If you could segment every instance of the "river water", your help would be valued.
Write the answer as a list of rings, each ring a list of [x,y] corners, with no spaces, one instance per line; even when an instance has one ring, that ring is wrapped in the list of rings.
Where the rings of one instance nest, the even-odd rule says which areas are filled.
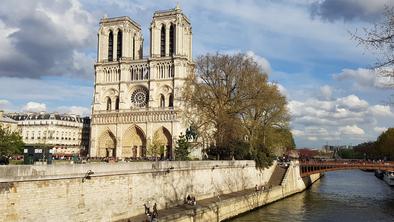
[[[350,221],[352,222],[369,221],[373,222],[378,221],[383,221],[394,222],[394,188],[389,186],[383,181],[376,178],[373,173],[365,172],[358,170],[352,170],[350,171],[339,171],[326,173],[325,176],[315,183],[308,189],[304,192],[297,194],[285,199],[263,207],[243,215],[229,221],[232,222],[245,222],[266,221],[271,222],[282,221],[330,221],[334,222]]]

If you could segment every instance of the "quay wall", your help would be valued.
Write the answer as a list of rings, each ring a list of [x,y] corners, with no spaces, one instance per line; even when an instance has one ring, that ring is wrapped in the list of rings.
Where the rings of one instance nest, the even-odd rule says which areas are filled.
[[[144,213],[143,204],[149,202],[158,204],[158,209],[179,205],[188,194],[195,195],[197,200],[251,188],[258,184],[265,184],[269,179],[276,164],[271,167],[262,171],[256,169],[254,161],[164,161],[162,162],[100,163],[65,165],[0,166],[0,221],[116,221]],[[295,176],[291,174],[285,176],[289,185],[284,187],[281,192],[286,194],[295,191],[301,191],[300,181],[293,181]],[[90,179],[81,180],[90,169],[94,173]],[[279,198],[283,194],[277,195],[272,191],[272,195]],[[223,209],[223,213],[231,210]]]
[[[221,221],[232,218],[255,209],[303,191],[321,177],[319,173],[301,178],[299,169],[298,162],[292,162],[286,173],[285,177],[280,186],[276,186],[268,191],[259,191],[240,196],[238,196],[211,204],[207,207],[197,209],[193,212],[187,214],[181,213],[178,215],[172,215],[167,218],[161,218],[160,221],[165,222],[202,222]]]

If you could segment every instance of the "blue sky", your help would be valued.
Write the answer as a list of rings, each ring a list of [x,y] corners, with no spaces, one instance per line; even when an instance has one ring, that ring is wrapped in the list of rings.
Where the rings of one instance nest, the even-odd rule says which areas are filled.
[[[193,56],[214,52],[229,53],[242,52],[254,57],[269,74],[270,81],[276,82],[289,101],[289,109],[292,115],[291,127],[298,147],[320,147],[325,144],[348,145],[375,139],[384,130],[393,125],[394,113],[388,103],[393,90],[384,86],[385,80],[376,78],[373,71],[366,69],[376,62],[374,54],[357,45],[349,34],[370,26],[381,19],[381,15],[385,5],[394,6],[393,1],[387,0],[247,0],[191,0],[187,1],[157,0],[98,0],[94,1],[86,0],[4,0],[0,8],[0,109],[7,111],[53,111],[89,115],[93,92],[93,64],[95,60],[97,35],[99,19],[106,15],[110,17],[126,15],[141,24],[145,38],[144,47],[145,56],[149,50],[149,27],[154,11],[172,8],[179,2],[182,9],[192,22],[193,30]]]

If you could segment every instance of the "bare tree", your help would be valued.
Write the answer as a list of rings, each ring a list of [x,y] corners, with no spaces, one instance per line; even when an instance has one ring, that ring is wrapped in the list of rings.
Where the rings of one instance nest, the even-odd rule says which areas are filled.
[[[183,94],[186,104],[185,111],[189,120],[196,126],[200,134],[212,135],[212,140],[216,148],[225,149],[245,140],[246,135],[254,144],[258,137],[265,134],[265,130],[270,127],[277,126],[286,126],[289,120],[285,97],[281,94],[275,85],[268,83],[267,75],[263,72],[260,66],[250,57],[243,54],[229,55],[216,54],[214,55],[209,54],[198,57],[196,61],[195,75],[191,75],[186,84]]]
[[[383,20],[374,24],[372,28],[364,28],[362,36],[357,33],[352,33],[352,38],[356,40],[359,44],[364,46],[367,50],[371,50],[376,54],[377,62],[372,68],[376,70],[378,75],[385,77],[394,77],[394,13],[394,8],[387,7],[384,13]]]

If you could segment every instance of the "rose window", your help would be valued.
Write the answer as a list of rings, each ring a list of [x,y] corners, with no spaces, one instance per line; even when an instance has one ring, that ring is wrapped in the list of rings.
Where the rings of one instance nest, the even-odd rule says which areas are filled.
[[[142,107],[146,106],[146,105],[148,101],[148,93],[146,89],[142,88],[138,88],[132,93],[131,100],[134,105],[138,107]]]

